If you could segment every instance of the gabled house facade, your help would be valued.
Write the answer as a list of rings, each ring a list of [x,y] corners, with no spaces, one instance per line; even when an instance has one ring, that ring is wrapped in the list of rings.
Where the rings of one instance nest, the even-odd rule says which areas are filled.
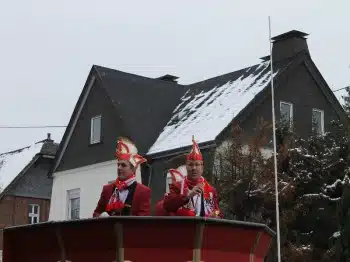
[[[51,172],[54,180],[50,213],[50,218],[55,220],[74,218],[71,211],[70,191],[79,199],[79,218],[91,217],[103,184],[116,179],[116,164],[114,157],[117,136],[125,136],[133,140],[138,147],[139,153],[147,158],[148,162],[142,166],[138,174],[138,180],[152,188],[152,199],[154,203],[162,197],[165,191],[165,172],[169,167],[169,161],[175,157],[189,151],[193,134],[204,155],[206,168],[210,173],[215,153],[230,135],[230,129],[233,122],[238,123],[247,134],[254,132],[258,118],[271,122],[271,89],[270,56],[262,58],[259,64],[200,82],[189,85],[181,85],[176,82],[177,77],[169,75],[154,79],[130,74],[97,66],[93,66],[73,113],[59,149],[55,163]],[[307,34],[294,30],[273,38],[273,61],[276,117],[287,121],[299,135],[306,137],[316,131],[321,134],[329,130],[330,120],[340,120],[344,118],[344,111],[311,58],[306,39]]]
[[[32,224],[47,221],[49,213],[52,184],[52,179],[48,175],[49,169],[53,162],[58,145],[50,137],[50,133],[46,139],[31,146],[0,155],[0,181],[3,189],[0,193],[0,250],[2,250],[3,241],[2,234],[3,227],[27,224]]]

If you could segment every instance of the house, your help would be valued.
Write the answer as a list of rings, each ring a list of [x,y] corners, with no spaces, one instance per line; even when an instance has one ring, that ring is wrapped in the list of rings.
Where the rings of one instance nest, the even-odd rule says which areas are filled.
[[[49,169],[53,162],[58,145],[51,138],[49,133],[47,138],[30,146],[10,152],[5,153],[0,155],[0,184],[3,189],[0,194],[0,250],[2,250],[3,241],[2,236],[2,229],[7,226],[39,223],[48,220],[50,201],[52,186],[52,179],[48,175]]]
[[[50,214],[50,219],[57,220],[74,218],[70,207],[80,204],[73,209],[80,209],[79,218],[91,217],[103,185],[116,178],[116,163],[114,158],[117,136],[127,136],[135,142],[141,154],[147,158],[148,162],[142,166],[137,179],[152,188],[152,198],[153,204],[162,197],[165,191],[165,180],[164,173],[169,166],[169,161],[174,157],[189,151],[193,134],[200,146],[205,159],[206,170],[211,170],[215,153],[230,135],[231,122],[238,123],[248,134],[253,131],[259,118],[271,122],[271,83],[270,56],[264,56],[258,64],[200,82],[188,85],[178,84],[176,76],[168,75],[157,78],[149,78],[131,74],[99,66],[93,66],[72,115],[57,153],[55,163],[50,173],[54,178]],[[343,119],[345,115],[343,109],[312,60],[307,44],[306,33],[294,30],[274,37],[272,50],[276,116],[278,120],[283,120],[294,128],[299,135],[308,136],[314,132],[321,134],[330,129],[329,122],[334,119]]]

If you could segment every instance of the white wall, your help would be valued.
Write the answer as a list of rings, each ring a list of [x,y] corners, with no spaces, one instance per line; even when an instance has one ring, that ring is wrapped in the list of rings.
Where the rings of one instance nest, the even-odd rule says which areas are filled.
[[[50,207],[49,220],[67,220],[67,215],[68,207],[67,190],[80,188],[80,218],[91,218],[101,193],[102,187],[110,181],[115,180],[117,176],[117,161],[115,160],[110,161],[83,167],[60,172],[55,172],[53,175],[53,184]],[[141,175],[140,170],[137,170],[136,178],[141,184]]]

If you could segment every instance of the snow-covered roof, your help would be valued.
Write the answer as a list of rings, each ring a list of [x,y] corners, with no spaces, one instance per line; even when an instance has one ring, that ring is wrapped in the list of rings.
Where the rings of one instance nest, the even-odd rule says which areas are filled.
[[[252,100],[259,93],[270,83],[270,71],[269,62],[264,62],[247,69],[239,71],[220,80],[220,85],[215,81],[192,86],[181,99],[182,102],[176,107],[171,118],[154,144],[152,145],[147,154],[152,154],[192,145],[192,134],[198,143],[213,141]],[[274,77],[276,76],[278,70],[275,70]]]
[[[34,158],[37,153],[39,153],[43,144],[39,143],[9,153],[1,154],[0,157],[0,191],[6,188],[12,181],[30,162]]]

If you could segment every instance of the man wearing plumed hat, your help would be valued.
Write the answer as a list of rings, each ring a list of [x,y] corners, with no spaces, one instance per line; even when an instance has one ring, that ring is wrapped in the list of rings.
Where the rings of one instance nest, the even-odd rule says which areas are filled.
[[[186,164],[175,169],[171,169],[168,171],[167,178],[166,193],[164,198],[156,204],[156,215],[194,216],[218,218],[222,217],[219,206],[217,193],[215,188],[209,184],[209,182],[202,176],[204,169],[203,157],[197,144],[193,137],[192,142],[193,144],[190,152],[186,158]]]
[[[138,154],[136,146],[129,139],[121,137],[122,138],[118,138],[116,154],[117,164],[117,177],[114,183],[104,185],[97,205],[93,213],[93,217],[126,215],[139,216],[147,216],[150,214],[151,194],[151,189],[148,187],[136,181],[136,171],[142,163],[147,162],[144,158]]]

